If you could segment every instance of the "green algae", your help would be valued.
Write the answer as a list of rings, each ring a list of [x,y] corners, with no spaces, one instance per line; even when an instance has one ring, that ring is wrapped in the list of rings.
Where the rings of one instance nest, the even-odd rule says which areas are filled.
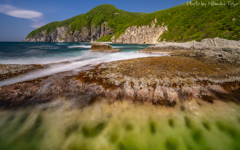
[[[240,146],[239,142],[240,138],[240,127],[239,118],[240,106],[235,103],[226,103],[221,101],[217,101],[213,104],[201,100],[201,106],[199,106],[195,100],[190,101],[177,105],[173,108],[162,106],[156,106],[146,103],[133,103],[125,101],[121,102],[117,102],[109,104],[102,101],[85,108],[81,109],[74,106],[68,101],[62,100],[60,107],[52,107],[50,103],[49,106],[29,108],[18,110],[0,110],[0,149],[16,150],[20,149],[29,150],[51,149],[70,150],[90,150],[95,149],[99,150],[110,149],[125,149],[135,149],[139,150],[160,149],[171,150],[226,149],[238,149]],[[184,111],[180,110],[184,107]]]

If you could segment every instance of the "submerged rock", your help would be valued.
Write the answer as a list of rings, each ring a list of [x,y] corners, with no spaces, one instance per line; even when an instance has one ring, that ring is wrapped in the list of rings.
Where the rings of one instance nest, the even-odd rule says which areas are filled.
[[[90,51],[94,52],[98,51],[99,52],[119,52],[122,50],[118,49],[113,49],[111,45],[100,43],[92,43],[92,45]]]

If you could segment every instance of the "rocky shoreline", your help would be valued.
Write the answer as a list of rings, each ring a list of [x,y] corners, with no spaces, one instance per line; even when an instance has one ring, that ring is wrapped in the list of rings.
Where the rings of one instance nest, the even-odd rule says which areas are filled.
[[[10,64],[0,64],[0,81],[1,81],[11,78],[19,76],[25,74],[34,70],[41,69],[45,67],[44,65],[36,65],[32,64],[30,65],[26,65]]]
[[[149,47],[139,52],[170,52],[170,56],[155,57],[139,58],[98,64],[95,68],[78,72],[70,71],[59,73],[49,76],[28,81],[0,87],[0,107],[5,108],[12,108],[32,105],[36,105],[56,100],[60,97],[64,97],[82,107],[89,105],[102,98],[106,98],[110,102],[126,100],[136,102],[147,103],[151,103],[155,105],[163,105],[173,107],[177,105],[181,105],[186,101],[190,101],[194,99],[206,101],[212,103],[219,100],[224,101],[239,103],[240,97],[240,74],[239,53],[239,49],[235,47],[227,48],[213,48],[211,49],[205,48],[201,50],[194,48],[187,49],[183,48],[175,48],[169,49],[158,45]]]
[[[230,101],[238,103],[240,98],[240,80],[239,76],[240,70],[238,66],[226,63],[210,62],[212,61],[206,62],[192,58],[181,56],[174,56],[170,57],[163,57],[141,58],[100,64],[93,69],[83,71],[77,74],[71,71],[57,74],[33,80],[0,87],[0,106],[6,108],[12,108],[31,105],[36,105],[52,101],[60,97],[65,97],[83,107],[84,107],[103,97],[108,99],[113,102],[117,100],[128,100],[136,102],[149,103],[160,105],[171,106],[179,105],[185,101],[193,99],[200,99],[212,103],[216,100]]]
[[[193,57],[205,56],[209,59],[214,59],[218,60],[222,62],[227,62],[240,65],[240,41],[236,41],[223,39],[219,38],[215,38],[213,39],[204,39],[200,42],[193,41],[184,43],[174,43],[166,42],[147,47],[146,49],[138,51],[140,53],[168,53],[173,56],[179,55],[183,55]]]

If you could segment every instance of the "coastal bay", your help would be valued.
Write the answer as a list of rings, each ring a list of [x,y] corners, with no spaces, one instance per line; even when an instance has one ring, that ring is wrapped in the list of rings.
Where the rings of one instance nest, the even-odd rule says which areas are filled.
[[[7,1],[4,4],[0,3],[1,22],[0,47],[0,149],[7,150],[222,150],[240,150],[240,10],[239,0],[193,0],[185,3],[178,1],[138,1],[138,5],[132,1],[98,1],[50,2],[36,2],[24,0],[20,3]],[[27,27],[23,20],[31,22],[31,29]],[[37,5],[34,10],[27,10],[33,5]],[[4,42],[17,40],[22,42]],[[12,21],[16,19],[17,23]]]

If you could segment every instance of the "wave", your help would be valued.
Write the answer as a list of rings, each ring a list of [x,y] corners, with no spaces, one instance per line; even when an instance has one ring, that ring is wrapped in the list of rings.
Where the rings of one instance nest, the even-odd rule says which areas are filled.
[[[131,52],[111,53],[99,53],[87,51],[83,52],[81,56],[77,57],[59,60],[58,59],[59,64],[50,64],[48,68],[37,71],[31,72],[22,76],[6,80],[0,82],[0,87],[4,85],[14,84],[16,83],[34,79],[54,74],[58,73],[72,70],[74,71],[78,71],[78,72],[95,66],[101,63],[114,61],[130,59],[136,58],[149,57],[154,57],[165,56],[168,54],[150,54]],[[63,61],[68,61],[68,63],[60,63]],[[42,62],[45,60],[43,59],[40,61]],[[50,63],[50,62],[51,61],[47,62]],[[36,61],[37,63],[37,58]],[[87,68],[85,67],[88,66]]]
[[[56,43],[56,45],[67,45],[67,43],[63,43],[59,42],[60,43]]]
[[[72,46],[68,46],[68,48],[91,48],[91,45],[74,45]]]

